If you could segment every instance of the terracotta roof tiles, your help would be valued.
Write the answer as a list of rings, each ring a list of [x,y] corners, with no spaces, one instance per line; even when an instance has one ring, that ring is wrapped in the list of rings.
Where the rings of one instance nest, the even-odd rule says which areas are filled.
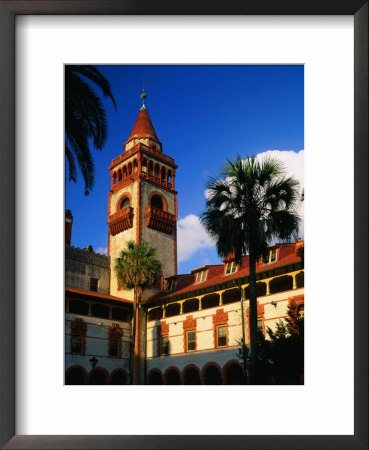
[[[147,110],[143,107],[141,108],[129,137],[128,141],[135,137],[140,138],[149,136],[157,140],[158,140],[157,136]]]

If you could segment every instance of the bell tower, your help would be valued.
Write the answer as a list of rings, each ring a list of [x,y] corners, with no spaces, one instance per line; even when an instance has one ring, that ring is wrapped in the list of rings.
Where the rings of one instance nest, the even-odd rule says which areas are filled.
[[[163,276],[168,277],[177,273],[177,193],[174,188],[175,173],[177,166],[172,158],[163,153],[162,145],[157,136],[145,105],[146,94],[144,90],[141,96],[143,103],[131,132],[127,140],[124,144],[124,152],[113,160],[109,168],[111,180],[111,188],[109,192],[108,209],[108,225],[109,229],[108,244],[108,253],[111,257],[111,295],[133,300],[133,292],[119,289],[114,268],[115,264],[115,259],[119,257],[121,250],[125,249],[128,241],[133,240],[136,244],[146,240],[150,246],[157,249],[157,258],[163,263]],[[154,291],[144,290],[144,298],[153,295]]]

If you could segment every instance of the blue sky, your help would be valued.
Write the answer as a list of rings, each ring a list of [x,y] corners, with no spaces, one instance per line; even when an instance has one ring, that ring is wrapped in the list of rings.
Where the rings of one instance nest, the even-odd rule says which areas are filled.
[[[199,266],[220,261],[212,244],[198,223],[198,217],[205,208],[205,186],[210,176],[216,176],[226,159],[233,159],[239,154],[243,157],[260,154],[268,150],[279,150],[278,154],[303,183],[303,152],[297,153],[304,148],[304,66],[165,66],[125,66],[96,66],[109,81],[118,107],[116,112],[108,99],[104,100],[108,121],[108,139],[101,153],[92,149],[96,168],[96,178],[92,194],[84,196],[83,182],[80,173],[77,184],[66,182],[66,209],[71,209],[74,219],[71,244],[80,248],[91,244],[97,252],[106,249],[108,232],[107,221],[108,192],[110,188],[109,166],[112,159],[123,152],[123,145],[130,133],[142,103],[140,97],[144,78],[147,95],[146,106],[165,154],[174,158],[178,166],[175,183],[178,194],[178,217],[179,273],[186,273]]]

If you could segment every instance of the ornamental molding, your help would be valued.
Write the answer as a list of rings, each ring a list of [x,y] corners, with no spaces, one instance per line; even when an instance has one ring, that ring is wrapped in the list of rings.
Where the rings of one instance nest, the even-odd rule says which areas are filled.
[[[213,317],[213,323],[216,324],[224,323],[228,321],[228,312],[224,312],[224,310],[222,309],[218,309]]]
[[[195,330],[196,328],[196,323],[197,323],[196,319],[194,319],[192,315],[188,315],[190,316],[187,316],[185,321],[183,323],[183,330],[191,330],[189,329]]]

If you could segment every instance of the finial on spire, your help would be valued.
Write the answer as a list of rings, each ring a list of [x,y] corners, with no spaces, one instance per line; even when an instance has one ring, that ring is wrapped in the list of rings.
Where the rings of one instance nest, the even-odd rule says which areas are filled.
[[[145,80],[143,80],[143,90],[141,96],[143,103],[141,109],[146,109],[145,104],[145,100],[147,97],[147,95],[145,91]]]

